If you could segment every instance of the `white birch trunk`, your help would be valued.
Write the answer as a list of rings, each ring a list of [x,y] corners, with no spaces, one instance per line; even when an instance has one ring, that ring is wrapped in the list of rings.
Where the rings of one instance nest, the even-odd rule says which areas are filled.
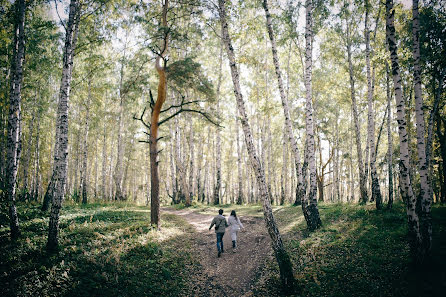
[[[368,17],[370,5],[368,0],[365,3],[366,8],[365,25],[366,60],[367,81],[368,115],[368,145],[370,153],[370,166],[372,185],[372,202],[374,199],[376,206],[377,210],[382,208],[382,199],[376,166],[375,138],[375,125],[374,121],[373,98],[373,91],[371,70],[370,63],[371,56],[370,43],[370,34],[368,22],[369,22]]]
[[[421,236],[419,228],[419,218],[416,212],[416,199],[413,190],[409,174],[410,170],[410,161],[407,129],[405,109],[405,103],[402,95],[401,84],[401,79],[399,65],[399,61],[397,53],[397,47],[395,35],[394,18],[393,0],[386,0],[386,34],[392,66],[392,70],[397,113],[398,130],[400,143],[400,159],[399,163],[400,173],[400,187],[403,200],[406,201],[409,232],[409,243],[411,254],[414,259],[419,259],[421,240]]]
[[[80,6],[77,0],[71,0],[69,8],[69,18],[67,23],[66,36],[64,50],[62,75],[59,96],[58,113],[57,126],[59,130],[59,139],[57,148],[54,154],[54,169],[55,173],[53,198],[50,216],[47,249],[51,251],[57,249],[58,245],[59,221],[60,210],[64,199],[66,183],[68,154],[68,104],[70,91],[74,53],[79,23],[79,14]]]
[[[390,79],[390,70],[388,64],[386,60],[386,83],[387,109],[388,109],[387,116],[387,126],[388,148],[387,156],[388,170],[388,200],[387,209],[391,209],[393,205],[393,142],[391,130],[391,102]]]
[[[87,204],[88,200],[87,193],[88,195],[87,182],[88,178],[87,177],[88,167],[87,169],[88,163],[88,145],[89,123],[90,110],[91,92],[91,77],[88,84],[88,92],[86,106],[86,113],[84,130],[83,149],[83,159],[81,179],[82,195],[82,204]]]
[[[412,28],[413,38],[414,79],[415,108],[416,114],[416,121],[418,164],[418,169],[420,177],[420,182],[421,186],[419,195],[421,199],[420,204],[421,208],[420,217],[420,231],[422,238],[422,244],[421,248],[420,261],[423,261],[426,256],[430,253],[432,238],[432,220],[431,215],[432,195],[431,182],[430,182],[428,166],[426,158],[425,133],[425,123],[423,107],[423,102],[421,82],[420,52],[419,31],[419,21],[418,0],[413,0],[413,24]]]
[[[219,10],[222,32],[222,39],[225,45],[231,71],[231,75],[234,87],[234,91],[241,122],[245,137],[245,141],[248,151],[252,168],[255,172],[260,193],[263,204],[264,217],[269,234],[271,238],[274,252],[279,265],[281,279],[284,286],[289,289],[294,287],[294,280],[291,262],[287,253],[284,248],[280,233],[277,227],[272,211],[270,200],[270,195],[266,184],[265,175],[256,151],[254,145],[251,129],[249,125],[245,107],[245,103],[242,95],[239,80],[239,73],[236,65],[234,53],[228,30],[228,25],[226,19],[225,0],[219,0]]]
[[[305,193],[303,186],[301,166],[300,159],[300,155],[296,139],[295,138],[292,125],[289,106],[288,99],[285,93],[279,62],[276,43],[273,31],[270,13],[269,12],[267,0],[263,0],[263,6],[265,11],[267,28],[272,48],[273,61],[278,82],[278,86],[282,104],[284,113],[286,129],[291,146],[294,157],[296,172],[297,179],[296,202],[300,202],[304,199]],[[302,209],[305,211],[307,209]]]
[[[21,148],[21,95],[23,75],[23,66],[25,51],[25,38],[24,34],[25,18],[25,0],[17,0],[15,4],[14,44],[13,45],[13,56],[11,66],[10,100],[9,111],[7,136],[6,159],[6,196],[9,202],[10,230],[12,239],[18,238],[20,234],[18,217],[15,204],[16,200],[16,184]]]
[[[312,94],[312,44],[313,40],[312,17],[312,0],[306,0],[305,4],[306,10],[306,17],[305,38],[306,42],[305,61],[305,79],[306,101],[306,136],[308,155],[308,159],[310,183],[310,187],[308,192],[308,205],[306,205],[307,202],[302,204],[303,210],[308,213],[307,225],[310,230],[316,230],[321,224],[321,222],[317,205],[317,186],[316,173],[315,150],[313,119]],[[303,208],[309,208],[306,210]]]
[[[351,41],[350,30],[351,30],[349,22],[347,20],[347,50],[349,70],[351,93],[352,106],[354,123],[354,127],[356,143],[356,147],[358,159],[359,174],[360,184],[360,199],[361,203],[366,203],[368,200],[366,180],[367,179],[365,174],[363,158],[361,144],[361,139],[359,117],[357,107],[354,75],[352,59]]]

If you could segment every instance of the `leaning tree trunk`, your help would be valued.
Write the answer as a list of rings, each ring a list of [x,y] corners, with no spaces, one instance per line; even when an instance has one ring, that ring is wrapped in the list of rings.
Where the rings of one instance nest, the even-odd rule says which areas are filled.
[[[88,162],[88,145],[89,123],[90,102],[91,98],[91,77],[89,82],[88,89],[88,93],[86,105],[86,111],[84,139],[83,148],[83,158],[81,182],[82,190],[82,204],[87,204],[88,200],[87,194],[88,194],[87,188]]]
[[[356,146],[358,158],[358,162],[360,182],[360,199],[361,203],[366,203],[368,200],[367,194],[366,177],[365,173],[362,152],[361,143],[360,126],[356,100],[354,75],[352,59],[351,43],[350,32],[350,26],[347,20],[347,50],[349,70],[351,93],[352,106],[355,132]]]
[[[23,67],[25,48],[25,38],[24,34],[25,16],[25,0],[18,0],[15,4],[15,14],[14,35],[13,54],[11,66],[10,104],[9,109],[6,156],[6,196],[9,202],[9,210],[10,222],[11,238],[14,239],[18,238],[20,234],[18,217],[15,204],[16,198],[16,188],[17,174],[21,150],[21,94],[23,74]]]
[[[388,200],[387,209],[391,209],[393,205],[393,148],[393,141],[391,133],[391,102],[390,79],[390,70],[388,64],[386,60],[386,85],[387,105],[388,103],[387,110],[388,108],[387,117],[387,125],[388,147],[387,157],[388,167],[388,180],[389,184],[388,191]]]
[[[160,220],[160,210],[159,189],[158,158],[158,151],[157,147],[159,124],[159,118],[162,106],[166,100],[167,92],[167,77],[165,65],[165,58],[168,48],[168,33],[166,30],[164,38],[164,47],[161,53],[156,57],[155,65],[159,78],[157,99],[153,108],[151,118],[149,149],[150,149],[151,186],[151,224],[159,226]],[[163,5],[162,20],[162,26],[167,29],[167,15],[169,0],[165,0]]]
[[[72,74],[74,51],[76,43],[79,21],[79,15],[80,5],[78,0],[71,0],[69,8],[69,17],[66,29],[66,34],[63,59],[63,65],[61,83],[59,95],[57,126],[59,136],[58,145],[54,153],[54,180],[52,204],[50,216],[47,249],[50,251],[57,249],[58,245],[59,221],[59,216],[65,194],[68,159],[68,103],[69,99]]]
[[[315,150],[314,132],[313,123],[312,91],[312,42],[313,38],[312,17],[312,0],[306,0],[305,7],[306,5],[306,17],[305,38],[306,42],[305,61],[305,78],[306,100],[306,138],[308,154],[308,160],[310,183],[310,187],[308,193],[308,204],[308,211],[309,221],[307,221],[309,230],[314,230],[321,226],[321,222],[317,205],[317,186],[316,173]],[[304,210],[304,203],[302,203],[302,207]]]
[[[372,78],[370,64],[371,53],[370,46],[370,32],[368,22],[368,17],[370,6],[368,0],[365,3],[366,8],[365,21],[365,31],[366,53],[367,86],[368,102],[368,135],[369,143],[368,143],[370,155],[370,167],[372,183],[372,201],[375,200],[377,210],[382,208],[382,199],[378,177],[376,166],[375,138],[375,125],[374,121],[373,100],[373,93]]]
[[[264,217],[269,234],[271,238],[274,252],[279,266],[282,283],[286,289],[291,289],[294,285],[294,280],[292,266],[290,259],[283,245],[282,239],[274,218],[270,202],[270,196],[266,182],[264,170],[261,165],[260,161],[254,146],[251,130],[245,108],[245,103],[241,91],[239,80],[239,73],[236,64],[232,43],[229,34],[226,14],[225,1],[219,0],[219,13],[222,31],[222,39],[225,45],[229,62],[236,100],[241,122],[245,137],[245,141],[250,159],[251,165],[255,172],[260,192],[261,199],[263,200],[263,205]]]
[[[296,171],[297,180],[296,201],[298,203],[302,201],[305,194],[305,190],[303,187],[302,172],[300,160],[300,155],[296,139],[295,140],[292,124],[288,100],[283,85],[282,75],[281,73],[277,51],[276,43],[272,26],[271,16],[269,12],[268,4],[267,0],[263,0],[263,6],[265,11],[266,17],[266,23],[269,36],[271,42],[271,46],[275,70],[278,82],[278,86],[283,108],[285,120],[286,131],[291,144],[291,148],[294,155],[294,159]],[[302,203],[303,211],[306,212],[305,204]],[[311,223],[307,221],[307,225],[310,226]]]
[[[425,133],[425,123],[423,107],[423,102],[421,86],[420,50],[419,37],[419,23],[418,0],[413,0],[413,24],[412,28],[413,38],[414,79],[415,108],[416,114],[416,122],[418,161],[418,166],[421,186],[419,195],[421,200],[420,202],[421,210],[419,220],[420,218],[420,230],[422,239],[421,254],[420,261],[423,261],[426,256],[430,253],[432,238],[432,220],[431,216],[432,192],[427,161],[426,158]]]
[[[412,256],[417,262],[420,258],[420,254],[421,236],[419,226],[419,218],[416,212],[416,199],[413,190],[409,174],[410,166],[407,127],[405,109],[405,102],[402,95],[401,84],[401,79],[399,65],[399,61],[397,53],[397,47],[395,35],[394,18],[393,0],[386,0],[386,34],[392,66],[392,71],[397,112],[398,129],[400,144],[400,163],[399,161],[401,192],[402,196],[407,206],[407,213],[409,232],[409,244]]]

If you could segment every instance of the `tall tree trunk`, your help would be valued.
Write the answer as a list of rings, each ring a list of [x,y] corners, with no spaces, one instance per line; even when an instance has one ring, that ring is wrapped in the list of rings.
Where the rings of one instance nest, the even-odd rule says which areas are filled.
[[[288,154],[287,147],[287,136],[286,127],[284,124],[283,134],[282,145],[283,143],[282,156],[282,163],[283,161],[281,176],[281,190],[280,205],[284,205],[285,201],[287,201],[287,180],[288,172],[287,167],[288,159],[287,161]]]
[[[35,175],[33,188],[32,195],[32,199],[36,201],[40,200],[39,199],[40,175],[40,127],[41,111],[39,110],[38,109],[37,116],[36,138],[35,141],[36,145],[35,150]]]
[[[24,197],[23,197],[26,201],[26,199],[30,200],[29,182],[28,181],[30,165],[31,156],[33,143],[33,136],[34,124],[36,116],[37,110],[37,106],[34,106],[33,110],[33,114],[29,125],[29,131],[28,140],[27,144],[25,157],[23,161],[23,183],[24,187],[23,191]],[[35,100],[37,101],[37,93],[36,96]]]
[[[392,70],[397,113],[398,130],[400,143],[400,160],[399,164],[400,172],[401,193],[404,201],[406,202],[409,231],[409,243],[412,257],[417,261],[419,260],[420,252],[421,236],[419,226],[419,218],[416,212],[416,200],[409,175],[410,167],[408,140],[405,107],[405,103],[402,95],[401,86],[401,79],[399,65],[399,61],[397,53],[397,46],[395,36],[394,17],[393,0],[386,0],[386,34],[392,66]]]
[[[221,174],[221,143],[220,128],[216,126],[216,180],[214,192],[214,205],[220,204]],[[219,73],[217,82],[216,99],[216,109],[219,110],[220,92],[222,77],[223,51],[223,47],[221,44],[220,48],[219,63]]]
[[[69,8],[69,16],[66,29],[66,34],[64,50],[62,75],[59,96],[57,126],[60,138],[57,142],[57,148],[54,152],[54,186],[51,211],[50,216],[47,249],[50,251],[57,249],[58,245],[59,223],[59,216],[62,203],[64,199],[67,173],[68,153],[68,104],[70,91],[74,53],[76,42],[79,23],[80,7],[78,0],[71,0]]]
[[[102,156],[102,173],[101,178],[102,176],[101,191],[102,199],[106,200],[107,194],[106,189],[107,181],[106,176],[107,178],[107,169],[106,171],[107,165],[107,148],[106,144],[107,138],[106,119],[104,119],[103,139]]]
[[[124,195],[122,189],[123,170],[124,148],[124,143],[122,135],[124,134],[124,124],[125,120],[123,118],[125,114],[126,99],[123,88],[124,72],[124,67],[126,51],[126,48],[124,48],[124,56],[121,62],[120,77],[119,92],[120,98],[119,115],[118,119],[117,148],[117,156],[115,168],[113,175],[115,186],[115,200],[124,200]]]
[[[349,195],[347,199],[347,202],[355,200],[355,196],[354,198],[355,192],[354,174],[353,167],[353,131],[352,133],[353,127],[353,108],[351,108],[350,121],[350,134],[349,141],[350,139],[349,152],[350,159],[349,168]]]
[[[9,211],[10,221],[11,239],[15,239],[19,237],[20,233],[18,217],[15,204],[16,198],[16,184],[21,148],[21,94],[23,75],[23,66],[25,50],[25,38],[24,34],[25,16],[25,0],[17,0],[15,4],[14,36],[13,53],[11,68],[10,99],[7,136],[6,169],[6,196],[9,202]]]
[[[347,20],[347,49],[349,70],[351,93],[352,106],[355,132],[356,146],[358,158],[358,162],[360,182],[360,199],[361,203],[366,203],[368,200],[366,181],[366,177],[364,167],[362,152],[361,143],[360,126],[356,100],[354,75],[352,59],[351,41],[350,30],[351,30],[349,22]]]
[[[368,143],[370,154],[370,166],[372,185],[372,201],[375,200],[377,210],[382,208],[382,199],[378,177],[376,166],[375,138],[375,125],[374,121],[373,100],[373,91],[371,70],[370,63],[371,56],[370,43],[370,31],[368,22],[369,22],[368,16],[369,14],[370,5],[368,0],[366,0],[365,5],[366,10],[365,17],[365,32],[366,54],[367,83],[368,105],[368,135],[369,143]]]
[[[437,112],[436,117],[436,131],[440,146],[440,152],[442,159],[441,168],[439,168],[440,173],[441,193],[441,201],[442,203],[446,202],[446,122],[445,120],[441,119],[439,112]],[[442,122],[443,123],[444,131],[442,134],[441,130]]]
[[[203,157],[204,159],[203,148],[203,141],[199,141],[198,146],[198,152],[197,165],[196,182],[197,186],[196,190],[197,200],[198,202],[202,201],[203,203],[201,194],[203,189],[202,180],[202,173],[201,175],[202,167],[203,163],[202,162]]]
[[[91,92],[91,79],[90,77],[88,84],[88,92],[86,106],[86,113],[84,130],[83,153],[83,159],[82,170],[83,174],[81,175],[82,197],[82,204],[87,204],[88,200],[87,193],[88,195],[87,183],[88,177],[88,170],[87,166],[88,162],[88,145],[89,123],[89,114],[90,110]]]
[[[242,162],[242,153],[240,145],[239,121],[239,120],[236,116],[236,132],[237,152],[237,159],[238,179],[238,187],[237,204],[239,205],[243,204],[244,199],[243,196],[243,181],[241,164]]]
[[[190,120],[190,132],[189,137],[190,157],[190,163],[189,173],[190,171],[189,178],[189,196],[192,201],[193,198],[195,193],[194,188],[194,139],[194,134],[193,121],[191,117]]]
[[[321,222],[317,205],[317,187],[316,172],[315,149],[313,119],[312,92],[312,44],[313,40],[312,15],[312,0],[306,0],[305,4],[306,10],[306,17],[305,38],[306,42],[305,61],[305,78],[306,100],[306,137],[308,153],[308,159],[310,182],[310,187],[308,193],[308,206],[304,205],[307,203],[302,203],[302,208],[308,208],[307,212],[309,217],[307,224],[310,231],[314,230],[321,226]]]
[[[225,4],[225,0],[219,0],[219,12],[222,30],[222,39],[225,45],[229,61],[236,100],[241,122],[245,137],[245,141],[248,151],[252,167],[256,175],[261,198],[263,202],[264,217],[269,234],[271,238],[274,252],[279,266],[281,279],[283,286],[287,289],[293,288],[295,283],[293,275],[292,265],[288,254],[284,248],[280,233],[277,227],[272,211],[270,201],[270,196],[265,178],[265,174],[254,146],[253,139],[246,112],[244,100],[241,91],[239,80],[239,73],[236,64],[233,47],[229,36]]]
[[[271,17],[269,11],[268,4],[267,0],[263,0],[263,6],[265,11],[266,17],[266,23],[269,36],[271,42],[271,46],[275,70],[278,82],[278,86],[284,113],[286,130],[288,135],[289,140],[291,144],[291,148],[294,155],[294,159],[297,179],[296,202],[298,203],[302,201],[305,194],[305,191],[303,187],[302,172],[300,160],[300,155],[296,139],[295,138],[292,126],[288,100],[283,85],[282,75],[281,73],[277,51],[276,43],[272,26]],[[303,211],[307,212],[307,210],[302,203]],[[311,223],[307,221],[307,225],[310,227]],[[317,205],[316,208],[317,211]]]
[[[340,200],[340,187],[339,183],[340,177],[340,171],[342,168],[342,164],[340,169],[339,164],[339,123],[338,125],[339,119],[339,112],[337,109],[336,113],[335,132],[335,151],[336,153],[334,163],[334,198],[335,202],[339,202]]]
[[[159,188],[158,160],[158,151],[157,144],[158,140],[159,118],[162,106],[166,100],[167,92],[167,84],[166,63],[165,58],[168,48],[168,31],[166,31],[164,38],[164,47],[161,52],[156,58],[155,65],[159,78],[157,99],[153,108],[151,117],[150,136],[149,146],[150,150],[151,183],[151,224],[159,226],[160,220],[160,211]],[[167,29],[167,15],[169,0],[164,1],[162,15],[162,26]]]
[[[420,191],[420,202],[421,210],[419,218],[420,220],[420,229],[422,240],[420,259],[422,262],[429,254],[431,249],[432,235],[432,220],[431,216],[432,192],[429,176],[428,164],[426,158],[425,133],[425,123],[423,107],[423,102],[421,86],[420,48],[419,35],[419,21],[418,0],[413,0],[413,24],[412,28],[413,38],[414,79],[414,84],[416,119],[418,165],[421,186]]]
[[[390,79],[390,70],[388,64],[386,60],[386,84],[387,106],[388,111],[387,114],[387,125],[388,147],[387,157],[388,167],[388,180],[389,184],[388,189],[388,200],[387,209],[391,209],[393,205],[393,141],[391,131],[391,102]]]

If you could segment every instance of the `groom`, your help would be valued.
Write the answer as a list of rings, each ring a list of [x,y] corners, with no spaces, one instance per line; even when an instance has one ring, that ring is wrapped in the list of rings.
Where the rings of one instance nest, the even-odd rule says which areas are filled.
[[[215,224],[215,230],[217,241],[218,258],[219,257],[220,257],[222,252],[224,252],[223,243],[223,238],[225,231],[226,227],[228,227],[228,224],[225,217],[221,214],[223,214],[223,209],[219,209],[219,215],[215,216],[212,221],[211,225],[210,225],[209,229],[210,231]]]

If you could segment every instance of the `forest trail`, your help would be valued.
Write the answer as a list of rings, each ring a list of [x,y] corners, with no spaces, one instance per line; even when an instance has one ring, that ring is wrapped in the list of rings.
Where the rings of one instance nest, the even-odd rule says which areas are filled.
[[[181,210],[176,210],[164,207],[163,212],[176,215],[182,217],[190,224],[195,227],[197,232],[193,234],[194,238],[194,243],[192,247],[196,251],[194,253],[200,261],[201,268],[197,271],[192,271],[190,282],[190,287],[187,293],[190,296],[252,296],[251,287],[257,279],[260,268],[264,265],[266,258],[270,255],[272,251],[269,238],[262,218],[246,216],[241,216],[240,219],[245,228],[239,232],[238,239],[238,249],[234,254],[232,248],[232,244],[228,228],[223,239],[224,247],[225,251],[220,258],[217,257],[216,240],[216,236],[214,230],[209,231],[209,226],[214,216],[195,212],[187,209]],[[224,217],[228,218],[227,213]]]

